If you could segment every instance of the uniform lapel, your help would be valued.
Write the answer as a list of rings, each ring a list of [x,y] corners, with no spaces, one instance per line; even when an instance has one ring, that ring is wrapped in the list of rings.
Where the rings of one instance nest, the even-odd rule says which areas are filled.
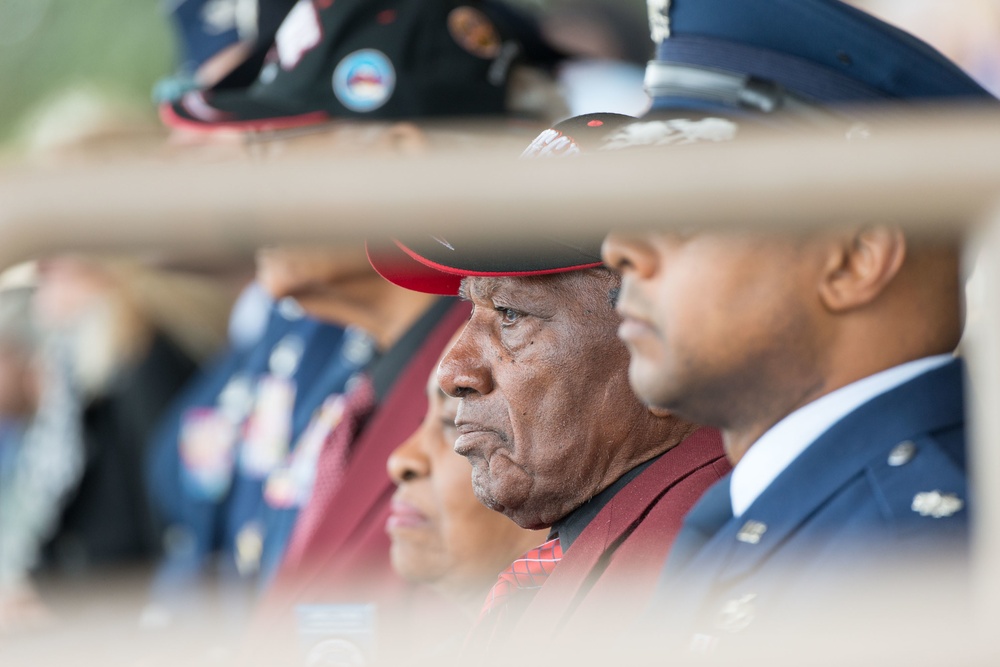
[[[720,458],[722,449],[719,433],[713,429],[702,428],[698,430],[673,449],[668,451],[630,483],[618,492],[586,527],[538,592],[520,622],[519,627],[529,627],[540,636],[551,636],[558,628],[600,574],[602,560],[607,561],[610,553],[622,543],[650,509],[663,495],[696,470],[712,465]],[[673,539],[671,535],[663,539]]]
[[[875,459],[884,459],[888,451],[899,442],[958,424],[964,419],[961,362],[956,361],[918,377],[870,401],[834,425],[787,467],[741,517],[730,520],[704,549],[695,566],[700,572],[704,566],[714,570],[711,580],[717,584],[739,579],[751,573],[790,537],[826,502],[842,487],[859,474]]]

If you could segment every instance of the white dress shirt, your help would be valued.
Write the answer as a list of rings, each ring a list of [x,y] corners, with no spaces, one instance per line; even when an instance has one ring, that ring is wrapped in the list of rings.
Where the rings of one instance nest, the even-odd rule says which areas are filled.
[[[825,395],[789,414],[762,435],[748,450],[733,470],[730,490],[733,515],[739,518],[783,470],[809,446],[838,421],[868,401],[920,375],[947,364],[954,358],[951,354],[943,354],[908,362],[864,378]]]

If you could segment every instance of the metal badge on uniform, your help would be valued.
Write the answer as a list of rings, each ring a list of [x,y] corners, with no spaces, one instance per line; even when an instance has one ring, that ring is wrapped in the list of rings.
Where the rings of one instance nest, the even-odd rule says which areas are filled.
[[[264,499],[268,506],[274,509],[282,510],[291,509],[299,506],[295,485],[289,467],[284,465],[272,471],[267,477],[263,490]]]
[[[287,509],[304,506],[311,495],[315,479],[317,463],[323,446],[329,436],[342,419],[344,412],[345,400],[342,394],[334,394],[327,397],[312,419],[299,439],[287,462],[269,475],[264,490],[264,497],[268,505],[276,509]]]
[[[748,594],[725,603],[716,618],[716,627],[720,630],[731,633],[739,632],[747,628],[756,617],[755,601],[757,594]]]
[[[268,375],[259,380],[255,408],[247,423],[246,432],[239,456],[240,468],[248,476],[255,479],[262,479],[283,463],[288,454],[292,427],[292,416],[295,394],[295,385],[291,380],[273,375]]]
[[[943,494],[938,490],[916,494],[912,502],[911,509],[923,516],[929,516],[933,518],[944,518],[949,517],[961,510],[964,506],[964,501],[954,494]]]
[[[238,427],[220,410],[207,407],[198,407],[186,410],[181,419],[179,443],[179,453],[182,464],[181,477],[182,485],[188,495],[199,500],[217,501],[228,492],[232,480]]]
[[[273,375],[283,378],[290,378],[295,374],[305,349],[305,343],[301,337],[295,334],[288,334],[279,341],[272,351],[268,361],[270,371]]]
[[[896,445],[891,451],[886,462],[889,466],[896,467],[904,465],[912,460],[916,453],[916,445],[911,441],[906,440]]]
[[[670,37],[671,31],[669,14],[670,10],[671,0],[647,0],[648,22],[650,27],[651,37],[655,44],[659,44]]]
[[[374,339],[367,332],[357,327],[349,326],[345,329],[341,352],[342,356],[353,365],[359,368],[370,362],[376,352],[376,345]]]
[[[253,381],[247,373],[241,372],[233,375],[219,394],[217,401],[218,409],[230,419],[234,424],[241,425],[251,413],[254,404]]]
[[[741,528],[737,535],[737,540],[744,543],[751,544],[758,544],[762,536],[767,530],[767,525],[761,522],[751,520],[746,522]]]
[[[395,69],[387,56],[376,49],[362,49],[345,56],[337,66],[333,74],[332,82],[333,90],[338,100],[347,108],[353,111],[362,113],[374,111],[384,105],[391,97],[395,89],[396,79]]]
[[[572,139],[556,129],[548,129],[540,134],[521,154],[520,158],[561,157],[581,154],[581,149]]]
[[[297,619],[299,639],[305,656],[305,665],[332,665],[358,667],[374,663],[376,656],[376,606],[372,604],[317,604],[297,606],[295,610]]]
[[[280,315],[286,320],[292,322],[300,320],[307,315],[302,307],[294,297],[284,297],[278,301],[277,308]]]
[[[259,571],[261,559],[263,552],[264,532],[260,524],[254,520],[244,525],[237,534],[235,541],[235,562],[238,572],[243,576],[250,576],[255,574]]]
[[[468,6],[454,8],[448,15],[447,24],[449,32],[457,44],[464,50],[477,57],[488,60],[496,58],[500,53],[502,41],[496,28],[482,11]]]

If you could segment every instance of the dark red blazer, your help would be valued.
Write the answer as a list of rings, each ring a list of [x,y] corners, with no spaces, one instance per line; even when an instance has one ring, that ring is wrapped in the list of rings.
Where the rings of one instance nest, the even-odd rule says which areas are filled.
[[[274,630],[292,620],[294,606],[313,603],[373,602],[386,609],[403,606],[411,588],[392,570],[389,558],[390,541],[385,531],[390,499],[395,488],[386,471],[387,460],[392,451],[414,432],[424,417],[427,407],[425,391],[427,380],[450,338],[468,318],[470,304],[455,300],[415,351],[353,444],[351,458],[343,484],[324,509],[323,522],[298,562],[283,562],[258,614],[255,627]]]
[[[663,455],[614,496],[577,538],[514,625],[514,636],[549,644],[562,634],[575,637],[609,637],[633,624],[648,606],[668,553],[687,513],[706,489],[730,471],[730,466],[724,455],[720,433],[703,427]]]

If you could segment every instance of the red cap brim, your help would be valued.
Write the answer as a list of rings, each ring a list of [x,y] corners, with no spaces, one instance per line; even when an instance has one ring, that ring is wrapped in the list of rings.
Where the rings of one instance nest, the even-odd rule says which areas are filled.
[[[218,105],[199,90],[185,94],[178,102],[160,104],[159,113],[161,121],[169,127],[199,132],[235,131],[244,132],[265,132],[307,127],[329,122],[332,118],[324,110],[298,114],[291,114],[256,103],[248,98],[243,99],[237,94],[220,94],[213,96],[226,101],[225,105]]]
[[[426,265],[404,250],[402,245],[395,241],[374,246],[370,242],[366,242],[366,252],[370,263],[377,273],[390,282],[404,288],[424,293],[453,296],[458,294],[461,281],[464,275],[446,272]]]

